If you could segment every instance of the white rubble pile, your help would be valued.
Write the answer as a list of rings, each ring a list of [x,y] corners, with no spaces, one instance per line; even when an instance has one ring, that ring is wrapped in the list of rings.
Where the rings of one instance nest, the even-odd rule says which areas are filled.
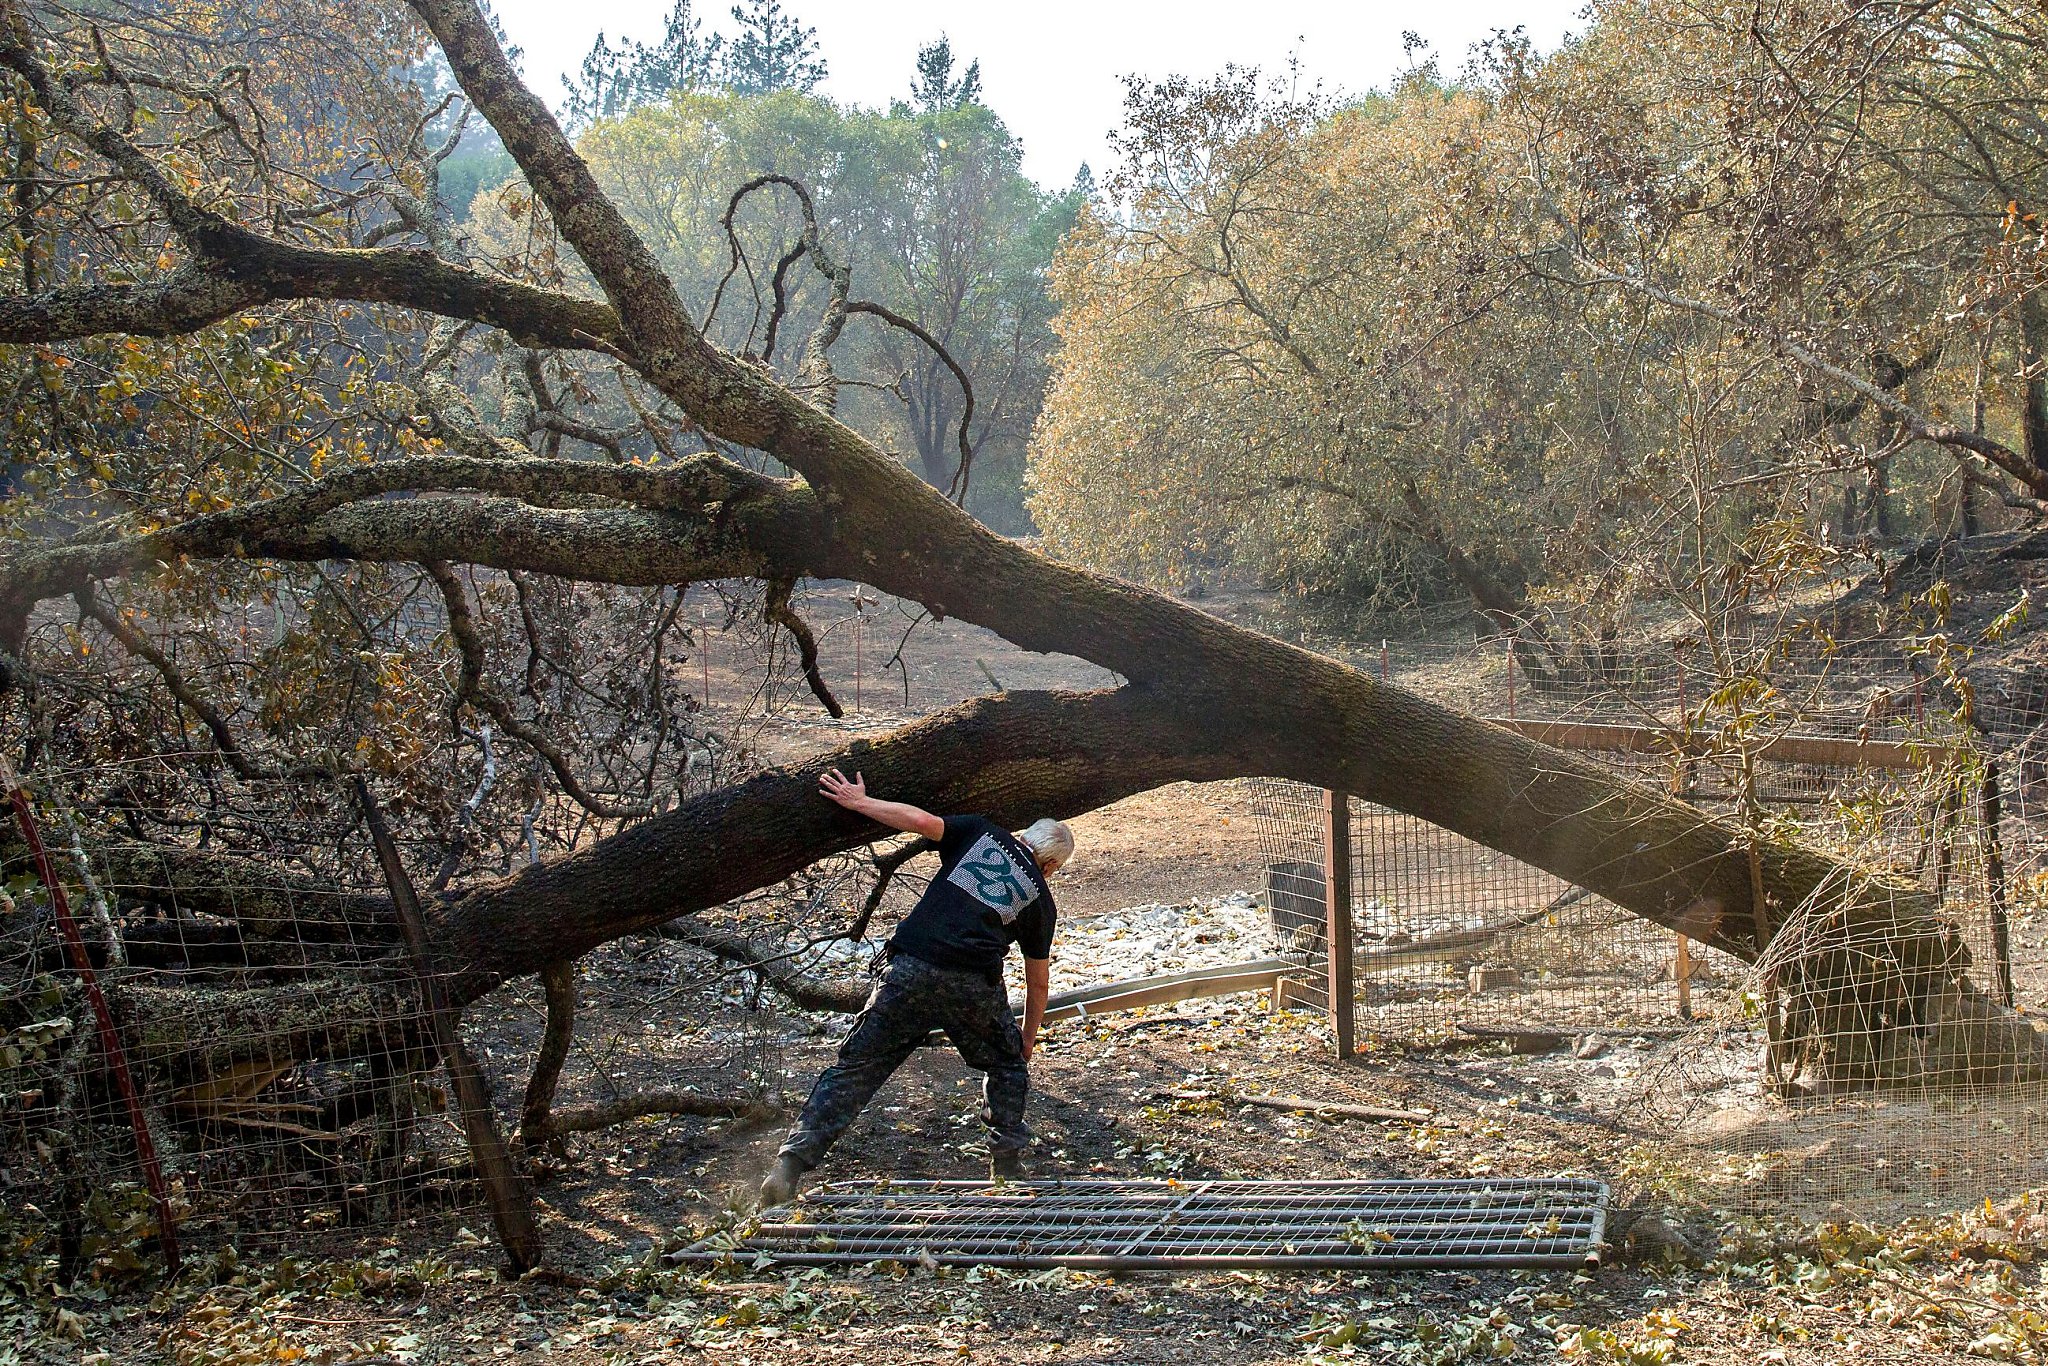
[[[1173,904],[1145,904],[1090,917],[1063,917],[1058,928],[1053,954],[1051,982],[1053,992],[1117,981],[1258,960],[1273,955],[1267,917],[1252,893],[1239,891],[1223,897]],[[1013,957],[1010,965],[1012,980],[1021,985],[1021,973]]]
[[[1100,984],[1271,958],[1275,952],[1266,913],[1251,892],[1238,891],[1225,896],[1172,904],[1142,904],[1095,916],[1061,916],[1052,957],[1051,986],[1053,993]],[[819,976],[866,979],[882,949],[885,937],[855,942],[836,940],[806,947],[794,938],[783,945],[803,971]],[[749,993],[745,974],[734,974],[722,993],[728,1003],[739,1004]],[[1021,961],[1012,953],[1005,965],[1012,992],[1022,994]]]

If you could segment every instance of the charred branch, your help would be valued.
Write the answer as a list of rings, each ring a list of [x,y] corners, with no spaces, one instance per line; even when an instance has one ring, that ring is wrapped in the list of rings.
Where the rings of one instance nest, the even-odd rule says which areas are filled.
[[[628,1096],[613,1101],[568,1109],[553,1113],[540,1140],[551,1139],[574,1133],[597,1131],[648,1116],[685,1116],[756,1121],[774,1118],[780,1111],[763,1099],[720,1097],[684,1092],[658,1092]]]
[[[506,702],[481,685],[486,664],[484,647],[468,605],[467,591],[447,563],[429,558],[421,563],[443,596],[450,633],[462,661],[455,691],[455,705],[471,704],[490,715],[509,734],[535,752],[550,768],[566,794],[592,815],[608,819],[622,819],[646,814],[650,808],[643,805],[622,805],[594,794],[584,785],[561,750],[543,730],[519,717]]]
[[[751,971],[801,1009],[849,1013],[860,1010],[869,995],[868,987],[858,982],[822,978],[794,966],[793,958],[804,950],[792,951],[757,943],[741,935],[725,933],[682,918],[660,928],[663,937],[685,942],[727,963]]]
[[[808,624],[790,603],[795,581],[779,577],[768,583],[764,613],[767,620],[784,627],[798,646],[801,670],[813,694],[834,719],[843,718],[844,710],[824,678],[820,666],[816,639]]]
[[[539,974],[544,991],[546,1019],[543,1036],[523,1098],[518,1138],[521,1147],[530,1151],[545,1142],[553,1127],[552,1109],[562,1070],[573,1046],[577,1000],[574,962],[566,960],[546,965]]]
[[[875,860],[876,878],[853,925],[849,928],[846,938],[857,941],[864,938],[873,917],[896,874],[905,865],[924,853],[936,852],[938,844],[920,836],[894,850],[877,856]]]

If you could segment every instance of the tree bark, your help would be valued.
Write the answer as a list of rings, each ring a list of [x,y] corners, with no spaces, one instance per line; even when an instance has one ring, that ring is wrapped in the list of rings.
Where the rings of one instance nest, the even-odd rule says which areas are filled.
[[[2023,294],[2020,302],[2021,358],[2025,374],[2022,398],[2022,451],[2034,470],[2048,474],[2048,298],[2044,298],[2044,290],[2037,288]]]

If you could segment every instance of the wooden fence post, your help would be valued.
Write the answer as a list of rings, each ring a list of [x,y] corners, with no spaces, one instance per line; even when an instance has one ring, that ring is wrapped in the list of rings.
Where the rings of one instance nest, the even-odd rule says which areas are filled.
[[[1355,1053],[1354,941],[1351,906],[1351,855],[1350,800],[1347,793],[1327,791],[1324,826],[1326,993],[1337,1058],[1348,1059]]]
[[[460,1036],[458,1012],[448,1002],[435,971],[421,907],[398,850],[364,776],[353,774],[356,795],[396,910],[429,1027],[451,1081],[457,1114],[486,1195],[496,1232],[513,1268],[521,1274],[539,1264],[541,1240],[525,1183],[514,1166],[496,1120],[487,1083]]]

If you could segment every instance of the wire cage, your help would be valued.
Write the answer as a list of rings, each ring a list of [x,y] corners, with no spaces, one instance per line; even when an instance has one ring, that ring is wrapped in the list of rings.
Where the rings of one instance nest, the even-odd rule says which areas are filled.
[[[64,1254],[90,1256],[116,1240],[159,1232],[164,1213],[197,1236],[314,1230],[473,1207],[480,1198],[461,1129],[451,1120],[447,1079],[423,1009],[423,979],[405,957],[375,862],[345,800],[303,782],[259,784],[261,798],[210,811],[193,804],[155,761],[124,772],[38,775],[34,787],[43,843],[73,902],[70,908],[115,1029],[95,1031],[81,1000],[86,978],[66,956],[54,898],[34,877],[19,839],[0,841],[0,867],[14,903],[0,961],[0,1161],[8,1183],[55,1217]],[[200,839],[175,848],[139,836],[181,822],[203,829]],[[111,1077],[115,1052],[131,1081],[145,1135]],[[160,1166],[169,1210],[150,1207],[149,1158]]]
[[[1411,682],[1460,681],[1464,703],[1492,710],[1498,721],[1723,815],[1827,849],[1870,880],[1794,910],[1755,966],[1681,937],[1563,880],[1409,815],[1370,803],[1348,802],[1348,906],[1331,905],[1324,850],[1332,845],[1324,793],[1268,779],[1254,784],[1274,941],[1297,967],[1281,998],[1353,1026],[1360,1038],[1403,1044],[1491,1036],[1532,1054],[1533,1075],[1608,1129],[1636,1133],[1648,1169],[1698,1184],[1723,1204],[1898,1207],[2003,1194],[2039,1183],[2044,1081],[2028,1025],[2007,1011],[2048,1005],[2035,921],[2043,843],[2028,802],[2003,781],[2039,742],[2040,717],[1985,698],[1964,722],[1929,705],[1926,686],[1881,653],[1786,663],[1773,686],[1782,709],[1734,742],[1694,732],[1701,678],[1667,662],[1537,687],[1506,651],[1458,669],[1411,657]],[[1883,902],[1878,888],[1913,888],[1912,914],[1933,915],[1937,933],[1896,936],[1908,945],[1943,945],[1933,965],[1891,946],[1882,925],[1845,919],[1843,902]],[[1350,923],[1348,974],[1331,965],[1327,929],[1343,909]],[[1356,994],[1331,1006],[1328,985],[1349,976]]]

